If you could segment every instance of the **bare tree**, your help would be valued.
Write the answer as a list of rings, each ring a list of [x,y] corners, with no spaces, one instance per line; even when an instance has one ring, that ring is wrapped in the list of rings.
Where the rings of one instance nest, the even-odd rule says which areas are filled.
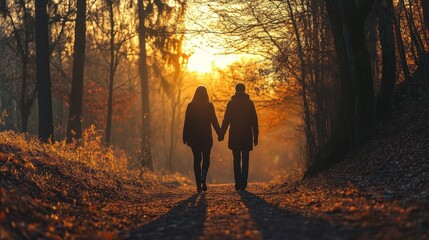
[[[82,112],[83,90],[83,79],[85,60],[86,17],[86,0],[77,0],[77,11],[75,27],[75,33],[73,61],[73,71],[72,84],[70,96],[70,104],[68,121],[67,136],[67,142],[71,142],[73,138],[80,139],[82,135]]]
[[[150,114],[149,95],[149,82],[148,59],[147,43],[153,43],[154,49],[162,50],[163,49],[170,48],[169,41],[170,37],[175,34],[173,29],[168,28],[170,22],[182,21],[186,8],[186,1],[177,0],[172,2],[159,0],[150,1],[137,0],[137,8],[139,22],[138,27],[139,44],[140,48],[139,53],[139,71],[141,82],[142,120],[142,127],[141,158],[142,166],[147,168],[153,171],[153,166],[151,150]]]
[[[113,100],[113,92],[114,78],[115,72],[117,65],[115,59],[115,24],[113,8],[114,7],[113,2],[113,0],[107,0],[107,5],[109,14],[110,32],[109,46],[110,48],[109,77],[108,101],[108,105],[106,129],[105,131],[106,137],[106,143],[110,145],[111,131],[112,122]]]
[[[38,99],[39,115],[39,137],[41,140],[46,142],[53,141],[54,136],[53,125],[52,100],[51,93],[50,68],[49,51],[48,17],[47,10],[47,0],[36,0],[35,5],[36,12],[35,16],[36,40],[36,58]]]
[[[429,0],[422,0],[422,6],[424,17],[424,23],[427,30],[429,30]]]
[[[287,8],[289,12],[291,22],[296,39],[297,47],[298,52],[297,53],[300,63],[300,67],[301,65],[299,80],[301,85],[302,91],[302,103],[303,107],[305,128],[306,138],[307,143],[306,144],[308,156],[311,159],[313,159],[316,152],[315,134],[313,133],[311,113],[308,101],[307,84],[306,80],[307,76],[307,71],[306,66],[305,55],[297,21],[294,15],[294,11],[291,4],[290,0],[287,0]]]
[[[330,138],[326,144],[322,146],[317,155],[314,164],[308,168],[304,177],[309,177],[341,160],[346,153],[353,148],[362,144],[368,139],[372,131],[375,122],[374,113],[374,98],[373,81],[371,69],[364,31],[365,21],[372,7],[374,0],[369,0],[356,2],[347,0],[325,0],[331,24],[331,28],[334,36],[335,43],[341,82],[340,104],[333,131]]]
[[[178,134],[180,131],[179,125],[181,118],[182,112],[182,108],[184,103],[182,98],[182,94],[184,87],[184,71],[183,66],[187,66],[179,63],[176,67],[174,71],[167,76],[163,76],[160,69],[158,71],[160,75],[161,83],[163,90],[162,98],[163,100],[163,117],[164,121],[163,132],[163,141],[167,163],[167,169],[173,172],[175,163],[174,158],[176,151],[177,144],[179,139]],[[169,119],[170,121],[167,128],[166,123],[167,117],[165,113],[165,103],[164,101],[166,95],[168,101],[171,112]],[[167,135],[165,130],[169,130]]]
[[[16,58],[8,60],[8,65],[12,67],[7,69],[9,73],[7,78],[10,83],[2,86],[3,90],[9,92],[11,96],[18,103],[18,107],[21,123],[20,130],[27,133],[30,114],[34,102],[37,97],[36,75],[35,46],[35,21],[33,7],[34,9],[34,2],[25,0],[27,1],[0,1],[0,12],[1,14],[0,23],[3,33],[5,33],[4,40],[5,47],[15,54]],[[66,25],[69,21],[69,15],[73,13],[69,2],[60,3],[48,2],[48,8],[50,13],[48,23],[50,47],[49,52],[51,57],[54,53],[54,49],[58,46],[62,44],[63,37],[65,34]]]
[[[147,52],[146,45],[147,29],[145,23],[147,16],[147,9],[145,9],[144,0],[138,0],[138,15],[139,23],[138,27],[139,45],[140,49],[139,54],[139,72],[141,81],[142,121],[141,153],[142,163],[142,167],[146,167],[153,171],[153,166],[151,152],[150,120],[149,97],[149,80],[147,60]]]
[[[424,40],[426,32],[423,30],[423,34],[419,34],[419,30],[415,22],[420,22],[421,26],[425,26],[424,19],[419,20],[415,15],[416,7],[419,6],[414,5],[413,1],[408,1],[408,8],[405,4],[405,0],[400,0],[399,3],[400,6],[403,10],[408,28],[409,32],[409,36],[411,40],[411,53],[414,59],[414,61],[418,66],[415,73],[421,74],[421,77],[414,78],[410,78],[408,83],[410,90],[413,95],[417,96],[417,89],[419,84],[422,84],[427,91],[429,88],[429,54],[426,50],[425,42]],[[426,45],[429,44],[427,41]]]
[[[235,0],[237,1],[229,1],[224,5],[216,4],[212,6],[213,10],[222,20],[215,26],[219,33],[220,38],[228,36],[226,47],[230,52],[251,53],[257,56],[261,56],[268,62],[272,62],[269,71],[276,80],[276,84],[279,88],[298,84],[297,93],[301,102],[299,106],[303,121],[302,131],[306,140],[305,147],[307,160],[306,165],[312,164],[319,147],[325,143],[330,133],[330,129],[333,122],[334,103],[337,99],[333,93],[337,87],[337,68],[331,62],[336,60],[334,55],[333,40],[330,32],[326,30],[328,26],[326,10],[320,1],[299,1],[295,0],[279,1],[271,1],[261,0],[249,2],[249,1]],[[288,104],[287,97],[283,103]]]
[[[12,50],[16,52],[21,64],[20,78],[21,82],[19,102],[21,117],[21,132],[27,132],[28,128],[28,124],[31,108],[37,96],[37,89],[34,78],[29,72],[34,71],[34,55],[31,55],[31,44],[34,40],[34,29],[30,26],[34,25],[34,17],[31,13],[31,8],[27,7],[27,2],[23,1],[19,1],[13,6],[7,5],[7,2],[2,3],[2,8],[1,8],[4,19],[12,29],[11,35],[13,36],[13,42],[6,42]]]
[[[396,12],[393,16],[393,21],[395,30],[395,34],[399,58],[400,58],[401,67],[404,75],[405,81],[405,82],[409,84],[411,80],[410,72],[407,61],[407,57],[406,57],[404,44],[402,34],[401,25],[399,19],[401,19],[397,16]]]
[[[391,99],[393,94],[395,82],[396,74],[396,65],[395,46],[393,28],[393,16],[394,18],[393,5],[392,0],[382,0],[375,3],[377,13],[379,30],[380,39],[382,54],[382,78],[379,92],[377,100],[376,111],[376,118],[379,120],[383,119],[391,110]]]
[[[182,117],[184,101],[182,94],[185,87],[185,75],[188,58],[189,56],[183,52],[182,45],[184,38],[184,34],[176,34],[168,39],[167,47],[161,51],[164,56],[164,59],[157,59],[153,69],[154,76],[159,78],[161,87],[163,92],[162,96],[163,102],[166,95],[168,100],[171,113],[169,117],[166,116],[164,102],[163,105],[163,117],[164,121],[163,132],[163,141],[167,163],[167,169],[173,172],[175,165],[174,161],[176,152],[177,144],[179,140],[180,124]],[[167,127],[165,123],[168,117],[170,121]],[[169,135],[166,134],[166,129],[168,129]],[[180,24],[182,21],[176,21]],[[164,69],[160,67],[164,65]]]

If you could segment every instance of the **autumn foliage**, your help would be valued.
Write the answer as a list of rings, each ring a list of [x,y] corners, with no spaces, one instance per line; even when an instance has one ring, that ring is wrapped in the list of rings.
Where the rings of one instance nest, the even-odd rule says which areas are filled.
[[[12,132],[0,132],[0,176],[1,180],[0,191],[1,204],[0,209],[0,229],[2,238],[49,238],[60,239],[72,236],[77,237],[98,236],[106,238],[116,236],[112,231],[131,228],[133,224],[124,224],[132,221],[131,214],[143,214],[134,204],[146,198],[144,194],[157,190],[162,190],[166,191],[168,187],[186,186],[188,182],[186,178],[176,175],[163,176],[159,173],[132,171],[127,169],[127,157],[123,152],[108,148],[101,143],[101,133],[92,126],[84,131],[83,138],[79,143],[67,144],[63,141],[50,144],[43,144],[37,138],[24,134],[19,134]],[[124,211],[123,217],[115,216],[111,211]]]

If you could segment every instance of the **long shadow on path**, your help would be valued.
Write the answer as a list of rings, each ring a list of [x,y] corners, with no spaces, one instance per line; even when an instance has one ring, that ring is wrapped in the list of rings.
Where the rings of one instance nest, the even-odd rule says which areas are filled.
[[[160,218],[141,227],[133,231],[123,238],[127,239],[199,239],[202,234],[207,210],[207,203],[204,194],[194,194],[189,198],[181,202],[167,213]]]
[[[263,239],[344,239],[354,239],[358,238],[357,231],[339,226],[335,226],[324,220],[303,216],[297,212],[287,211],[287,210],[271,204],[250,192],[245,191],[239,193],[250,214],[255,222],[259,231],[262,233]]]

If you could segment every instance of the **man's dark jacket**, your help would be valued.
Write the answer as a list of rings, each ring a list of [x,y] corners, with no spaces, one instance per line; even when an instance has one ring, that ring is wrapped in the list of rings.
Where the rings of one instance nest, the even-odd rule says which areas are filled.
[[[188,146],[200,149],[207,149],[211,148],[213,144],[211,124],[213,126],[217,134],[220,129],[219,124],[216,117],[214,107],[212,103],[202,104],[192,103],[192,102],[187,105],[183,133],[183,140]]]
[[[228,103],[225,113],[221,129],[221,133],[224,135],[230,124],[228,148],[232,150],[253,150],[253,143],[258,141],[259,128],[258,130],[258,120],[257,115],[254,104],[246,93],[242,92],[237,92]]]

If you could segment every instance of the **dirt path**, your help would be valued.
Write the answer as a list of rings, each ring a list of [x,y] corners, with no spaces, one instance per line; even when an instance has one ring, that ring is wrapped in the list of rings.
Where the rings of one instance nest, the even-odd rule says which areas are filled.
[[[279,202],[284,195],[268,191],[262,183],[255,183],[248,186],[248,191],[242,192],[236,192],[232,184],[214,185],[209,185],[209,191],[203,194],[194,194],[190,191],[185,193],[181,192],[168,197],[164,196],[155,200],[160,204],[168,198],[168,202],[173,206],[169,211],[153,220],[130,232],[120,234],[120,237],[134,239],[223,239],[336,239],[355,238],[359,230],[346,228],[323,220],[306,217],[298,212],[279,207],[275,204]],[[175,198],[179,199],[175,205],[170,203]]]

